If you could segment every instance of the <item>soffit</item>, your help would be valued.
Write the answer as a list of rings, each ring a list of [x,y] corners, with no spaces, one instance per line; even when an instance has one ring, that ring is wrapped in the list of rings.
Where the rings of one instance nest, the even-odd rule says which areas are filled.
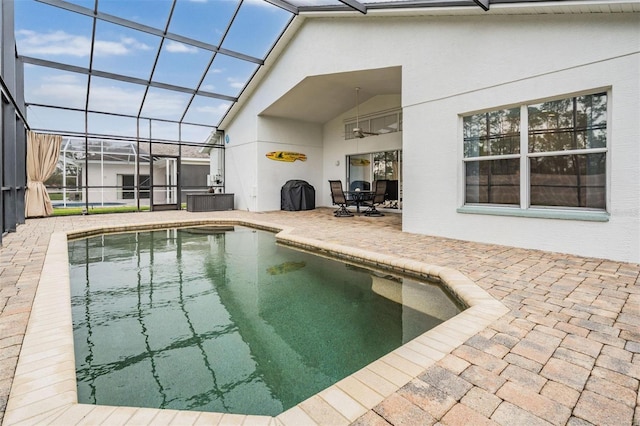
[[[361,104],[374,96],[383,95],[401,94],[401,67],[390,67],[389,68],[373,69],[313,76],[307,77],[263,111],[261,115],[278,117],[317,123],[324,123],[352,108],[356,107],[356,96],[355,87],[359,88],[358,99]]]

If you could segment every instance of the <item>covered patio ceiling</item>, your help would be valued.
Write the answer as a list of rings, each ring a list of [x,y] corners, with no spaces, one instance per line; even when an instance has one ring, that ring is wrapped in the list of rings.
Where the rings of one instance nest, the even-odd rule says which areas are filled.
[[[33,130],[66,135],[171,141],[203,144],[238,101],[278,41],[297,15],[328,11],[365,14],[370,10],[409,8],[469,8],[484,10],[490,7],[489,0],[230,0],[223,1],[186,0],[15,0],[15,31],[18,57],[24,64],[24,91],[28,125]],[[354,105],[353,90],[358,80],[361,90],[361,101],[379,94],[400,92],[399,68],[310,77],[291,90],[285,97],[268,108],[266,114],[321,122]],[[526,2],[522,0],[493,0],[493,4]],[[313,96],[316,104],[312,112],[305,100]],[[538,3],[549,0],[530,0],[525,3]]]
[[[345,111],[356,106],[355,87],[359,88],[358,101],[362,103],[375,96],[401,93],[401,67],[385,68],[339,73],[307,77],[283,96],[263,111],[262,115],[285,118],[316,123],[323,123]]]

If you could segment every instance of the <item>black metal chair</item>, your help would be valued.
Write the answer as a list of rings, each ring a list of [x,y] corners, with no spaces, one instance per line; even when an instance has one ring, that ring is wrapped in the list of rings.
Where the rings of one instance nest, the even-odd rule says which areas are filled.
[[[374,189],[374,193],[372,198],[370,201],[363,203],[368,207],[364,214],[366,216],[384,216],[384,214],[377,210],[376,205],[384,204],[387,185],[387,180],[376,180],[373,185]]]
[[[329,180],[332,200],[333,205],[337,205],[340,207],[334,212],[334,216],[338,217],[342,217],[355,216],[347,208],[351,203],[346,197],[343,190],[342,183],[340,180]]]

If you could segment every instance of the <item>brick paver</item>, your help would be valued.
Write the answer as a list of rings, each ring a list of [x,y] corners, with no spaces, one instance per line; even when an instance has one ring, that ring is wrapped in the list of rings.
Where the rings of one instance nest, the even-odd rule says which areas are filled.
[[[472,409],[463,404],[458,404],[448,411],[446,415],[441,419],[440,423],[444,425],[463,425],[486,426],[493,426],[498,424],[481,415],[479,412]]]
[[[583,391],[573,413],[578,417],[585,419],[593,424],[607,426],[613,426],[631,424],[634,413],[633,409],[609,398],[590,391]]]
[[[583,389],[590,374],[590,370],[575,364],[556,358],[551,358],[548,363],[546,363],[541,373],[542,376],[546,378],[566,385],[579,391]]]
[[[466,395],[461,399],[461,403],[481,415],[490,418],[494,411],[495,411],[502,401],[499,397],[480,388],[474,387],[466,393]]]
[[[397,394],[393,394],[387,398],[372,410],[374,411],[393,425],[403,426],[408,425],[432,425],[437,422],[432,416],[408,400]]]
[[[498,391],[495,395],[500,398],[526,410],[527,411],[553,424],[564,424],[569,418],[571,414],[571,410],[567,407],[545,396],[541,395],[534,390],[530,390],[515,383],[507,381]]]
[[[386,393],[379,404],[354,422],[359,425],[497,424],[640,425],[640,265],[418,235],[401,232],[401,216],[334,218],[329,208],[309,211],[251,213],[238,211],[208,213],[164,212],[30,219],[15,232],[4,236],[0,253],[0,416],[4,413],[14,371],[51,233],[98,226],[218,217],[247,218],[295,228],[294,234],[386,255],[398,255],[430,264],[458,269],[509,308],[510,312],[458,347],[398,391]],[[315,414],[325,410],[321,403],[308,409]]]

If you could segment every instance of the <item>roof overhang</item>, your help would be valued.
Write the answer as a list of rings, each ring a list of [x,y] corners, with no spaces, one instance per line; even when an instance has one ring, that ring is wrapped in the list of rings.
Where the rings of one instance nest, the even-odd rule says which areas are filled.
[[[284,118],[315,123],[324,123],[344,112],[356,106],[355,87],[359,88],[359,102],[363,103],[375,96],[384,95],[401,94],[401,66],[384,68],[362,70],[314,76],[307,77],[280,98],[263,110],[259,115]]]
[[[532,15],[582,14],[605,13],[629,13],[640,12],[640,0],[501,0],[472,0],[455,2],[449,1],[418,0],[414,1],[367,3],[367,14],[346,9],[341,10],[334,8],[326,9],[321,6],[300,7],[298,13],[285,31],[266,59],[264,65],[260,68],[218,125],[218,129],[224,131],[252,95],[296,34],[307,20],[326,18],[350,18],[369,19],[377,17],[458,16]],[[288,117],[293,118],[297,116],[301,119],[319,122],[318,118],[312,119],[310,112],[293,112],[291,108],[280,105],[280,98],[264,110],[262,114],[280,116],[289,110]],[[290,90],[288,100],[301,105],[300,98],[308,97],[315,90],[307,88],[304,80]],[[370,97],[378,94],[373,90],[369,90]],[[334,109],[323,116],[336,114]]]

